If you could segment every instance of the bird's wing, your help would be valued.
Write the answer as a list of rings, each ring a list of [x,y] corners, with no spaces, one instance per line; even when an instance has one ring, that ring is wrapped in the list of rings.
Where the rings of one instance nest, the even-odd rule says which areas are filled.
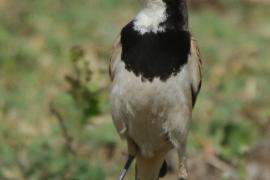
[[[112,81],[113,81],[115,72],[117,65],[121,60],[122,49],[121,40],[121,36],[119,35],[116,40],[113,47],[112,55],[110,60],[109,69],[109,74]]]
[[[192,98],[192,102],[193,108],[196,102],[196,99],[201,87],[202,77],[202,62],[201,60],[199,48],[198,48],[196,40],[192,37],[191,42],[191,50],[188,62],[189,66],[189,70],[191,79],[191,86]]]
[[[122,48],[121,39],[121,35],[119,35],[116,40],[113,46],[112,54],[110,59],[109,66],[109,74],[112,82],[114,79],[114,77],[116,72],[117,66],[118,68],[120,61],[121,63]],[[114,124],[120,136],[123,138],[125,137],[125,134],[127,129],[125,123],[121,120],[115,117],[118,117],[118,115],[116,115],[118,112],[117,107],[112,107],[112,108],[116,109],[112,111],[112,116]]]

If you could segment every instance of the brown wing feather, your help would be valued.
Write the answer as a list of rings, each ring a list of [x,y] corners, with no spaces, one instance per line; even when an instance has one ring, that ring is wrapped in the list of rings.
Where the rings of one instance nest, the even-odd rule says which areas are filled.
[[[191,79],[191,86],[192,98],[193,108],[195,104],[197,96],[201,88],[202,78],[202,62],[201,60],[199,48],[198,48],[196,40],[193,37],[191,40],[191,54],[189,58],[189,64]]]
[[[119,35],[116,40],[113,47],[112,55],[110,60],[109,69],[109,73],[111,80],[113,80],[115,71],[115,69],[117,65],[121,60],[122,47],[121,42],[121,36]]]
[[[121,61],[122,48],[121,41],[121,36],[119,35],[116,40],[113,47],[112,54],[110,59],[109,68],[109,74],[112,82],[114,79],[116,69]],[[116,118],[119,117],[114,114],[118,112],[116,111],[112,111],[112,116],[114,120],[114,124],[119,134],[122,138],[125,138],[125,134],[127,129],[125,124],[126,123]]]

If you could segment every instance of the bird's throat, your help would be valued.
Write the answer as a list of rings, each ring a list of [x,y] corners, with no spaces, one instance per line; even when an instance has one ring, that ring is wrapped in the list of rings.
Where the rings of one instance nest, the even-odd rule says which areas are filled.
[[[184,0],[147,0],[142,4],[142,8],[141,10],[134,20],[134,29],[142,34],[153,32],[152,33],[164,32],[168,29],[175,29],[188,30],[188,19],[186,1]],[[171,2],[166,2],[169,1]]]

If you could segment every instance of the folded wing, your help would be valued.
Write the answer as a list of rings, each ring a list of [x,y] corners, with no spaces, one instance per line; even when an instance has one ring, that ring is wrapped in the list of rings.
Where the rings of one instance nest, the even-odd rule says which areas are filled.
[[[190,75],[191,79],[191,85],[192,101],[193,108],[196,102],[197,96],[201,88],[202,76],[202,63],[198,46],[196,41],[193,37],[191,40],[191,50],[188,62]]]
[[[121,40],[121,36],[119,35],[116,40],[113,47],[112,55],[110,60],[109,69],[109,74],[112,81],[113,81],[115,73],[115,72],[117,65],[121,60],[122,49]]]

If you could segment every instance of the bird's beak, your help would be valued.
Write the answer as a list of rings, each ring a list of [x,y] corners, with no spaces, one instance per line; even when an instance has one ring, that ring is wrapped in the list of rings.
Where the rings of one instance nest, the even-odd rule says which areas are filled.
[[[134,159],[134,156],[130,155],[129,155],[124,167],[122,171],[121,172],[119,179],[120,180],[124,180],[124,178],[128,170]]]

